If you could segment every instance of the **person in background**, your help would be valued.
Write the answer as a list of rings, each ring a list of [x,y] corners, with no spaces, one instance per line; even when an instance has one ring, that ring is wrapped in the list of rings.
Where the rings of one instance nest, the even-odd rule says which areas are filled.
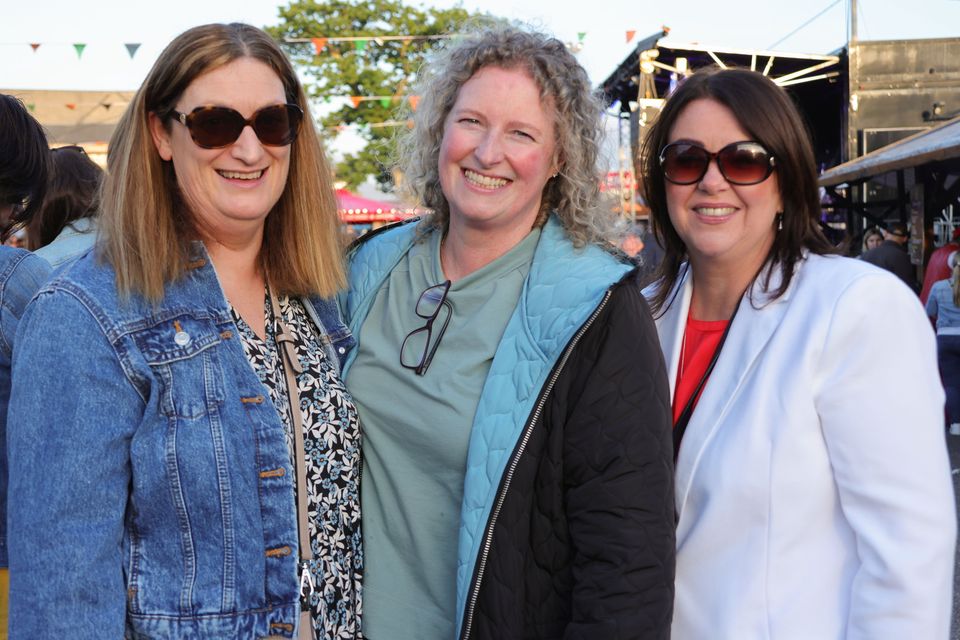
[[[77,258],[93,246],[96,236],[96,218],[99,208],[100,186],[103,175],[102,169],[88,157],[81,146],[68,146],[52,149],[47,193],[43,206],[27,227],[28,247],[37,255],[43,258],[55,268]]]
[[[836,640],[868,638],[947,638],[950,628],[957,519],[950,470],[942,428],[943,399],[932,332],[916,297],[888,272],[837,254],[820,232],[816,168],[809,136],[789,95],[761,73],[728,69],[697,71],[667,101],[643,146],[644,190],[665,255],[657,280],[648,290],[671,380],[676,454],[677,567],[674,640],[777,638]],[[875,349],[896,335],[896,349]],[[884,401],[863,403],[882,389]]]
[[[365,563],[364,637],[370,640],[528,639],[609,640],[668,638],[673,596],[674,521],[667,384],[653,324],[631,267],[606,250],[616,221],[600,199],[598,161],[601,112],[585,71],[560,40],[513,27],[490,27],[456,42],[422,72],[414,124],[398,155],[416,200],[435,213],[418,224],[400,225],[362,237],[351,253],[348,295],[341,300],[344,314],[359,343],[345,366],[345,378],[357,404],[364,430],[362,491]]]
[[[892,222],[883,230],[884,240],[880,245],[863,253],[860,258],[864,261],[890,271],[899,278],[913,291],[917,292],[916,275],[917,271],[908,254],[906,245],[909,239],[908,229],[903,222]]]
[[[881,245],[883,241],[883,232],[877,227],[871,227],[864,232],[862,246],[861,254],[873,249]]]
[[[9,542],[11,577],[11,638],[312,638],[350,640],[360,637],[359,427],[353,403],[339,379],[340,361],[354,341],[340,321],[333,296],[345,282],[336,203],[329,169],[297,74],[275,41],[260,29],[244,24],[210,24],[184,31],[163,50],[124,114],[111,141],[103,193],[99,242],[42,288],[24,316],[14,357],[8,447],[11,463]]]
[[[952,274],[950,278],[938,281],[931,287],[926,304],[926,310],[929,317],[935,320],[937,339],[937,348],[940,373],[946,396],[946,409],[951,434],[960,436],[960,266],[955,257],[952,261]]]
[[[952,276],[953,268],[953,256],[960,248],[960,227],[953,230],[950,241],[932,252],[924,270],[924,276],[920,296],[921,303],[926,306],[933,284],[941,280],[948,279]]]
[[[46,137],[41,127],[21,102],[12,96],[0,94],[0,211],[0,235],[4,240],[13,231],[30,222],[43,201],[48,169],[48,147]],[[11,363],[16,332],[26,305],[49,275],[50,268],[44,261],[23,250],[0,245],[0,636],[6,637],[8,602],[8,562],[6,525],[8,472],[6,440],[8,407],[11,383]]]

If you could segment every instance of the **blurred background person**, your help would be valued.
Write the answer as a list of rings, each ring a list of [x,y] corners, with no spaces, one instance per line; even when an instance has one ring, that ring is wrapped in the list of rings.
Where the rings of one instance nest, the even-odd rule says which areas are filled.
[[[881,230],[877,227],[871,227],[864,232],[861,253],[862,254],[879,246],[883,241],[883,235]]]
[[[344,282],[336,202],[327,165],[297,74],[272,38],[252,26],[213,24],[186,30],[164,49],[127,109],[111,142],[101,208],[101,236],[94,251],[81,256],[40,292],[22,321],[10,408],[10,486],[11,636],[15,638],[286,638],[359,638],[361,558],[359,532],[359,430],[353,403],[339,379],[339,359],[353,344],[331,298]]]
[[[897,276],[913,291],[917,292],[916,266],[912,263],[906,247],[909,240],[909,232],[905,224],[901,222],[891,222],[883,232],[884,241],[879,245],[867,251],[860,256],[862,260],[887,270]]]
[[[534,32],[496,27],[462,38],[422,72],[415,124],[399,150],[401,166],[418,204],[433,210],[433,217],[362,237],[352,254],[345,316],[358,340],[356,356],[344,369],[363,422],[364,636],[370,640],[529,639],[668,638],[673,594],[674,519],[667,386],[653,324],[637,283],[637,273],[606,250],[615,235],[615,217],[600,199],[597,161],[601,107],[594,101],[587,74],[561,41]]]
[[[48,169],[48,147],[45,133],[20,101],[11,96],[0,94],[0,227],[3,240],[15,229],[29,222],[43,201]],[[0,246],[0,569],[0,636],[6,637],[8,602],[8,562],[6,526],[7,488],[8,483],[6,437],[7,417],[11,380],[11,361],[18,324],[28,302],[48,276],[51,268],[43,261],[22,249]]]
[[[952,274],[950,278],[937,281],[932,285],[926,304],[926,310],[929,317],[935,321],[938,359],[941,377],[946,395],[946,409],[951,435],[960,435],[960,266],[954,257],[952,263]]]
[[[766,76],[746,70],[705,70],[690,76],[667,101],[643,145],[644,190],[665,255],[657,282],[648,289],[673,390],[674,441],[677,452],[677,573],[673,639],[682,640],[713,638],[945,638],[949,635],[956,518],[951,475],[942,429],[943,393],[938,380],[934,339],[916,297],[894,277],[863,262],[838,256],[821,232],[817,174],[808,133],[790,97]],[[896,335],[896,349],[877,350]],[[883,402],[863,403],[882,389]]]
[[[924,276],[920,296],[921,304],[926,305],[929,298],[931,288],[935,282],[951,278],[953,271],[953,257],[960,248],[960,226],[952,231],[950,241],[932,252],[924,270]]]
[[[93,246],[96,236],[96,218],[99,208],[100,186],[103,175],[102,169],[88,157],[81,146],[69,146],[52,149],[47,192],[43,205],[27,226],[28,248],[55,267],[77,258]]]

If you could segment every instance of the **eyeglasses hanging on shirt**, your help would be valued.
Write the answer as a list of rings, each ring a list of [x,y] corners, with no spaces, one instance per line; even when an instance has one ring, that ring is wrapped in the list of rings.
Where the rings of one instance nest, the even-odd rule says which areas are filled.
[[[449,323],[453,308],[447,298],[451,283],[449,279],[442,283],[426,288],[421,294],[416,305],[416,314],[426,321],[424,325],[408,333],[401,344],[400,355],[400,362],[403,367],[413,370],[417,375],[425,375]],[[434,340],[434,326],[441,312],[445,312],[436,332]]]

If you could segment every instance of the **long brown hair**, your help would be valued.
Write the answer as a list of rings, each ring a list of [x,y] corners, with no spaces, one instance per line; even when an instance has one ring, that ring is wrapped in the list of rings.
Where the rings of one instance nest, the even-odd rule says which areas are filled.
[[[294,70],[275,42],[264,31],[248,25],[236,24],[211,24],[193,28],[176,37],[162,52],[122,118],[111,141],[102,202],[102,254],[115,268],[118,289],[125,294],[137,292],[154,301],[162,297],[165,285],[184,274],[188,260],[188,241],[196,237],[189,214],[182,206],[172,163],[161,160],[151,140],[148,117],[154,112],[168,127],[175,103],[193,80],[205,73],[246,56],[268,65],[282,81],[287,99],[309,114],[308,102]],[[262,257],[272,284],[283,294],[330,296],[345,284],[336,198],[332,186],[332,175],[311,117],[307,116],[291,149],[290,168],[284,192],[266,219]]]
[[[700,99],[711,99],[727,107],[752,139],[761,144],[775,157],[782,205],[782,228],[778,232],[764,264],[778,263],[782,276],[779,286],[772,295],[773,300],[784,294],[792,279],[795,267],[805,249],[818,254],[834,253],[835,249],[825,237],[819,227],[820,207],[816,167],[808,130],[790,97],[768,78],[759,73],[745,70],[712,68],[699,71],[684,81],[667,101],[661,113],[650,129],[643,144],[641,160],[644,194],[651,211],[652,226],[657,239],[664,250],[664,257],[655,276],[659,283],[651,302],[652,309],[659,314],[679,277],[680,268],[687,256],[687,248],[670,221],[666,197],[665,178],[659,162],[660,151],[668,143],[671,130],[678,117],[691,102]],[[769,288],[772,270],[767,270],[764,288]]]
[[[28,249],[34,250],[50,244],[67,225],[79,219],[96,216],[99,209],[100,188],[104,170],[92,161],[80,147],[61,147],[51,150],[47,192],[41,208],[27,225]]]

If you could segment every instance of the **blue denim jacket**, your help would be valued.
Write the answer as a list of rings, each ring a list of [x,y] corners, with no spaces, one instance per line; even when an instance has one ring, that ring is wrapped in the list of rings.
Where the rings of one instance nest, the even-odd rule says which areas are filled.
[[[7,567],[6,520],[7,474],[6,431],[11,378],[11,363],[14,339],[20,319],[27,304],[41,285],[49,276],[51,270],[48,264],[26,251],[0,245],[0,567]]]
[[[294,637],[299,610],[298,551],[293,472],[280,418],[245,355],[220,284],[200,244],[186,277],[168,286],[163,301],[153,305],[138,297],[119,299],[112,270],[89,253],[70,265],[41,290],[23,318],[14,357],[10,421],[10,638],[233,638]],[[341,361],[355,342],[330,300],[311,299],[304,305],[322,332],[331,362]]]

